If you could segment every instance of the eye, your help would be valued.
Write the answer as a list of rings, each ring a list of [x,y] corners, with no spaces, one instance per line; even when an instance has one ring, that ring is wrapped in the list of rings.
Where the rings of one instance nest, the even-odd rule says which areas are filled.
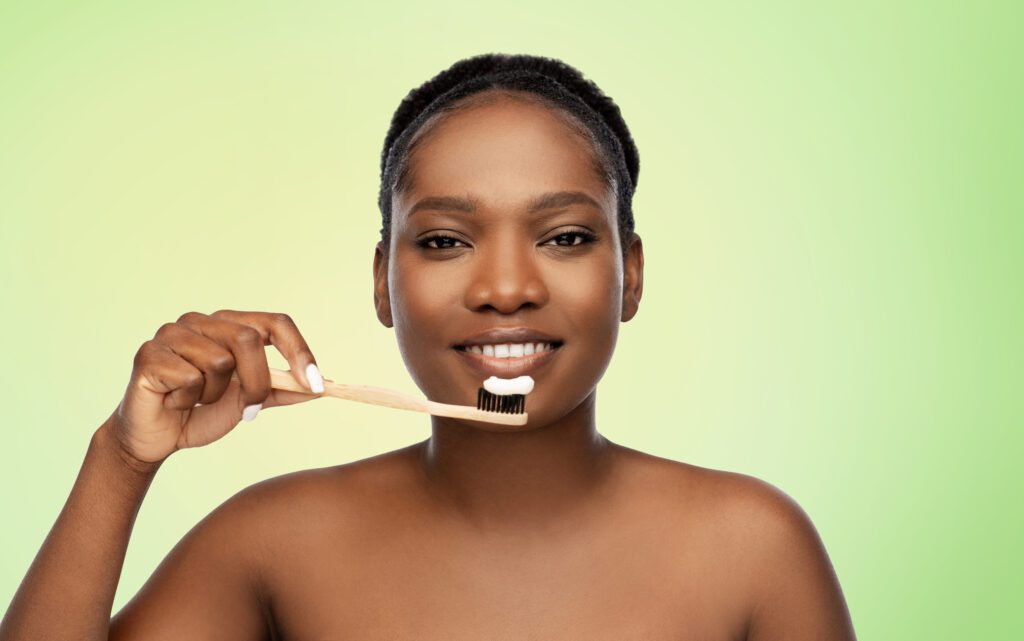
[[[453,244],[463,242],[453,237],[437,234],[417,240],[416,243],[419,247],[426,249],[450,249],[457,247]]]
[[[545,244],[549,244],[553,240],[556,246],[565,247],[580,245],[593,242],[597,239],[596,235],[588,231],[580,230],[571,230],[560,234],[549,239]]]

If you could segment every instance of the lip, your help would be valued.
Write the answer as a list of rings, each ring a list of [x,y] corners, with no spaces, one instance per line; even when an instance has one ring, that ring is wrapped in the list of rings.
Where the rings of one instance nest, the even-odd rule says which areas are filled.
[[[502,378],[513,378],[534,372],[551,362],[562,347],[556,347],[546,351],[527,356],[503,358],[493,357],[462,350],[453,350],[472,367],[481,374],[492,375]]]
[[[538,330],[528,327],[516,327],[512,328],[494,328],[467,338],[453,345],[453,347],[462,347],[472,345],[479,345],[508,343],[543,342],[561,345],[564,341]]]

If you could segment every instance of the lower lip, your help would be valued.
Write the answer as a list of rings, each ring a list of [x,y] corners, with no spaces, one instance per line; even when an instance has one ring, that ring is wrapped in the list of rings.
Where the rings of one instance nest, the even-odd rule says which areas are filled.
[[[561,350],[562,346],[528,356],[503,358],[488,356],[467,351],[455,349],[456,353],[463,357],[471,366],[483,374],[492,375],[502,378],[513,378],[533,372],[550,362],[557,352]]]

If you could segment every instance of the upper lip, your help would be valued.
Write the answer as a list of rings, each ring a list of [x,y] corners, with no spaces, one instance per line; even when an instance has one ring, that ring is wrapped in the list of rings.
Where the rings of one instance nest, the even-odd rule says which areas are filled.
[[[527,327],[516,327],[514,328],[494,328],[466,338],[455,344],[454,347],[462,347],[472,345],[483,345],[509,343],[544,342],[549,343],[562,343],[560,339],[535,329]]]

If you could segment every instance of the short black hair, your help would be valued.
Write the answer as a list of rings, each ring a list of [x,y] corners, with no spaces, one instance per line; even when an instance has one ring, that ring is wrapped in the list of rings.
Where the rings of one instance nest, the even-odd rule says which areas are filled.
[[[486,91],[497,90],[514,97],[519,91],[546,105],[570,115],[566,122],[593,143],[598,171],[607,184],[615,183],[618,203],[618,225],[623,254],[635,226],[632,210],[632,199],[638,179],[639,165],[638,151],[618,106],[592,81],[588,79],[577,69],[558,59],[536,55],[489,53],[460,60],[410,92],[402,101],[392,118],[381,153],[381,181],[378,202],[382,217],[381,240],[386,247],[389,243],[392,214],[392,196],[407,184],[409,158],[419,139],[417,132],[434,116],[445,118],[460,107],[472,104],[464,98]]]

